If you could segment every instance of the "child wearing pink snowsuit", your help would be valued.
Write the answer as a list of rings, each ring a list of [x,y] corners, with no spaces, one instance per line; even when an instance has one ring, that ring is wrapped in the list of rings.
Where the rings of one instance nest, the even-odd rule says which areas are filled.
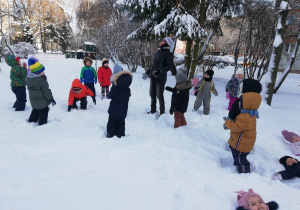
[[[226,86],[226,98],[230,100],[229,101],[228,110],[231,110],[232,106],[232,105],[239,96],[239,86],[242,81],[243,81],[244,77],[243,70],[239,68],[229,81]]]
[[[284,130],[281,132],[284,138],[285,142],[291,145],[293,153],[297,156],[300,156],[300,139],[299,135],[296,134],[292,132],[286,131],[288,130]]]

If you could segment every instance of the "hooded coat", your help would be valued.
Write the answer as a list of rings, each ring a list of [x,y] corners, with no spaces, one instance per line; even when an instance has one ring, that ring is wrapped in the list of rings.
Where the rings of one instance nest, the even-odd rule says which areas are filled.
[[[47,77],[44,75],[42,76],[37,74],[31,73],[29,73],[25,80],[25,83],[29,92],[29,98],[31,105],[33,109],[42,109],[48,106],[53,100],[53,98],[51,90],[49,89],[49,85],[47,81]],[[27,69],[26,72],[27,74]]]
[[[230,129],[230,138],[228,142],[231,147],[236,150],[244,153],[248,153],[253,149],[256,139],[256,116],[251,116],[250,114],[246,113],[241,113],[236,117],[235,121],[228,119],[225,122],[225,126]],[[247,92],[242,95],[242,109],[249,110],[257,110],[259,107],[261,103],[262,98],[260,94],[259,93],[251,92]]]
[[[108,67],[101,66],[100,68],[99,66],[98,73],[98,81],[101,87],[104,86],[109,86],[111,85],[110,78],[112,74],[112,72],[110,68]]]
[[[94,67],[90,66],[92,65],[92,59],[88,58],[90,57],[85,57],[83,60],[84,67],[82,67],[80,75],[80,79],[83,79],[84,83],[94,83],[94,79],[97,79],[97,74],[94,68]],[[89,66],[86,65],[87,60],[88,61],[90,61],[91,65]]]
[[[115,75],[114,81],[115,85],[111,89],[111,90],[108,95],[108,98],[111,99],[110,105],[108,110],[109,116],[116,120],[125,120],[125,119],[127,115],[129,99],[130,95],[131,97],[131,92],[129,86],[131,85],[132,81],[132,73],[128,71],[122,71]]]
[[[90,97],[94,96],[94,94],[89,88],[84,85],[83,86],[79,79],[74,79],[74,81],[72,83],[72,87],[69,94],[68,105],[73,105],[74,99],[80,100],[84,97],[87,97],[87,95],[92,96]],[[81,93],[76,93],[72,91],[73,86],[74,87],[83,89],[79,92]]]
[[[19,87],[21,86],[25,86],[25,79],[27,75],[27,70],[25,67],[21,67],[21,66],[17,61],[14,55],[9,55],[5,57],[5,62],[11,67],[10,76],[11,82],[11,86],[15,86]]]
[[[234,74],[227,84],[225,89],[227,93],[228,92],[229,92],[229,96],[232,97],[233,97],[237,98],[239,95],[239,88],[240,82],[236,77]]]
[[[181,113],[185,113],[187,111],[189,99],[189,91],[192,87],[193,86],[191,81],[187,81],[182,83],[176,84],[175,88],[172,89],[171,109],[171,110],[175,110],[181,112]]]

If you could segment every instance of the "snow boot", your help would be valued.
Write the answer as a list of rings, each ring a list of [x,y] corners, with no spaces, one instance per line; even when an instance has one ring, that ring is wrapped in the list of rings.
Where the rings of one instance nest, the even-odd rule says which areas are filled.
[[[160,107],[160,112],[159,116],[160,116],[165,113],[165,107]]]
[[[148,112],[146,113],[148,114],[152,114],[156,113],[156,106],[151,106],[151,110]]]

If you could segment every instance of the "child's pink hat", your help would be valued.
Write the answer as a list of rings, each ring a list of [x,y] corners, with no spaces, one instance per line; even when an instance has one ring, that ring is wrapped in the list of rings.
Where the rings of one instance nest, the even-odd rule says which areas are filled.
[[[248,191],[249,192],[241,191],[235,192],[238,193],[237,197],[237,201],[239,205],[240,206],[246,209],[249,209],[248,203],[248,199],[252,196],[256,196],[260,198],[267,207],[267,210],[269,210],[269,208],[265,203],[261,197],[261,196],[256,193],[253,192],[253,189],[250,188]]]
[[[281,132],[284,137],[287,141],[292,142],[293,135],[294,136],[298,136],[298,137],[300,136],[292,132],[290,132],[286,130],[282,130]]]

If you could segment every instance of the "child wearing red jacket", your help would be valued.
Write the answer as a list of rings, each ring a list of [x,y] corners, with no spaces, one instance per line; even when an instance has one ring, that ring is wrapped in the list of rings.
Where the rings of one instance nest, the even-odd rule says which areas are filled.
[[[112,74],[112,72],[108,65],[108,61],[107,59],[103,59],[102,61],[102,65],[103,66],[99,67],[98,72],[97,74],[99,83],[101,87],[102,100],[105,96],[105,92],[106,94],[106,98],[109,93],[109,86],[111,85],[110,78]]]
[[[94,93],[87,87],[81,83],[79,79],[74,79],[73,83],[72,81],[72,86],[69,94],[68,107],[68,112],[70,112],[72,108],[74,109],[78,109],[77,105],[76,104],[77,101],[80,101],[80,109],[85,110],[86,110],[87,104],[87,95],[91,96],[95,105],[96,105],[96,101]]]

